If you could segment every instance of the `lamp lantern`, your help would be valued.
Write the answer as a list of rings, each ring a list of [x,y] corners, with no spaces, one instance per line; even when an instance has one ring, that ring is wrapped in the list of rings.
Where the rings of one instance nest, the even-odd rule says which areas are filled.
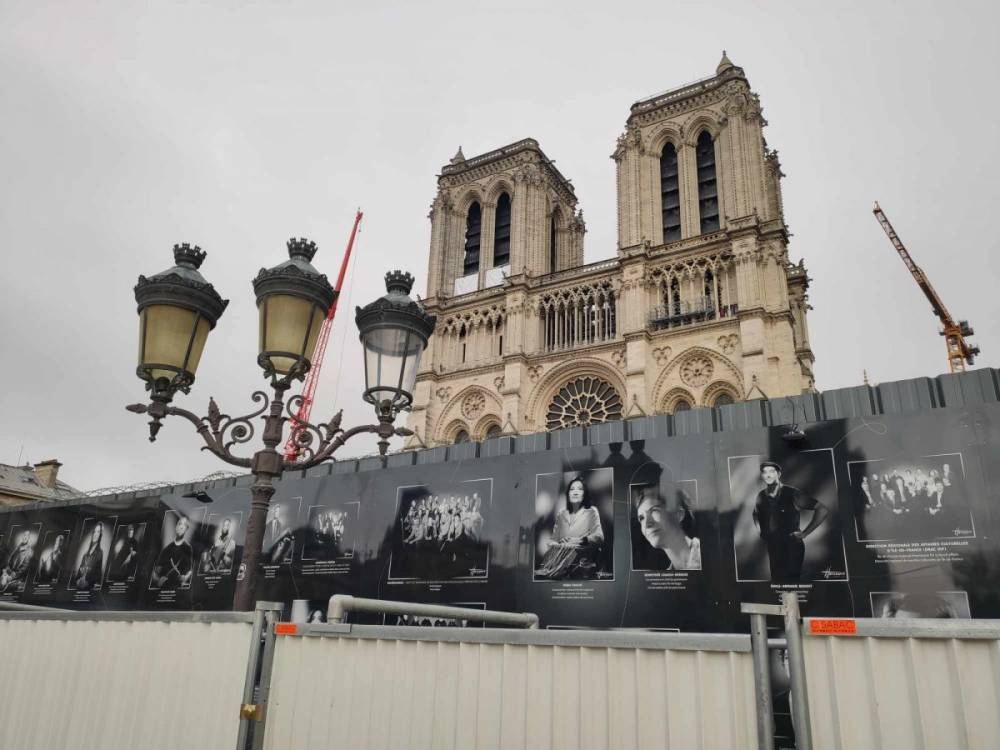
[[[306,239],[292,238],[286,243],[290,259],[270,269],[261,269],[253,283],[259,314],[259,348],[258,363],[264,371],[264,376],[287,385],[294,379],[303,379],[311,365],[311,358],[322,326],[336,295],[326,276],[318,272],[310,262],[318,249],[315,243]]]
[[[144,380],[154,402],[169,403],[177,391],[188,393],[193,383],[209,331],[214,327],[228,304],[198,270],[207,255],[201,248],[184,243],[173,246],[175,265],[167,270],[150,277],[140,276],[134,290],[140,322],[137,376]]]
[[[392,419],[400,411],[410,406],[420,358],[435,327],[436,317],[426,312],[423,305],[409,296],[414,280],[411,274],[396,270],[385,274],[386,294],[368,305],[356,308],[356,321],[364,351],[366,386],[363,399],[375,407],[380,419]]]

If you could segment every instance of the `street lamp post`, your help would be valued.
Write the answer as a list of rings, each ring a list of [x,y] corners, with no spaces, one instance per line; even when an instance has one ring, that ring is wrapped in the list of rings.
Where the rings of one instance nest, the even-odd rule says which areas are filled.
[[[181,416],[194,426],[209,451],[231,465],[247,469],[254,475],[251,507],[233,605],[235,610],[252,610],[256,600],[257,565],[262,549],[268,507],[275,490],[274,484],[287,469],[306,469],[329,459],[349,438],[361,433],[376,433],[381,456],[386,454],[391,436],[411,436],[409,429],[393,426],[398,413],[410,406],[418,364],[437,320],[409,296],[414,277],[396,270],[385,275],[387,294],[355,312],[364,352],[366,383],[363,399],[374,406],[379,423],[342,429],[342,410],[324,424],[297,421],[294,436],[300,459],[288,462],[276,448],[282,443],[285,421],[296,416],[302,397],[296,394],[285,404],[285,393],[295,380],[302,380],[311,366],[310,359],[321,327],[336,294],[328,282],[310,263],[318,247],[306,239],[288,240],[289,260],[269,269],[262,269],[253,281],[259,314],[259,364],[270,383],[272,395],[256,390],[251,398],[260,408],[249,414],[234,418],[222,413],[212,397],[205,417],[170,404],[177,392],[189,393],[207,339],[228,303],[198,271],[206,253],[187,244],[174,246],[175,266],[151,277],[140,276],[134,291],[140,320],[139,364],[137,372],[150,394],[150,403],[126,406],[129,411],[149,415],[150,442],[154,441],[166,416]],[[263,419],[262,447],[249,458],[235,455],[232,449],[250,442],[255,434],[255,419]]]

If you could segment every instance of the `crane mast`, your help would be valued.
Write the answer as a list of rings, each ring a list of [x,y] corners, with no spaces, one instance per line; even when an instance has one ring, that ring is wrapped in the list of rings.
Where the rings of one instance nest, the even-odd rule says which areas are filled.
[[[971,366],[981,349],[966,340],[975,333],[966,320],[955,321],[925,274],[919,266],[915,263],[877,202],[875,202],[873,212],[892,244],[929,302],[935,314],[944,326],[940,333],[945,339],[950,372],[964,372],[967,364]]]
[[[312,365],[304,381],[300,407],[291,422],[289,436],[284,447],[285,458],[291,462],[299,458],[299,448],[296,439],[298,432],[298,425],[302,422],[308,422],[329,338],[337,308],[340,293],[349,263],[353,246],[363,213],[359,208],[356,215],[334,289],[336,293],[332,304],[321,328],[312,358]]]

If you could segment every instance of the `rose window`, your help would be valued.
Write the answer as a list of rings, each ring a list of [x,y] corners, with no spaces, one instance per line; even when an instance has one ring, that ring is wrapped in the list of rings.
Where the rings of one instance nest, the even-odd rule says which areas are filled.
[[[694,387],[698,387],[707,383],[712,376],[714,367],[710,359],[704,356],[695,356],[686,361],[681,369],[681,379],[687,384]]]
[[[615,388],[605,381],[594,377],[581,377],[567,383],[554,397],[547,412],[546,425],[550,430],[576,426],[586,426],[611,420],[622,419],[622,407],[620,398]]]
[[[463,414],[468,418],[472,419],[479,415],[484,410],[485,404],[485,396],[480,392],[476,391],[469,394],[464,398],[461,409]]]

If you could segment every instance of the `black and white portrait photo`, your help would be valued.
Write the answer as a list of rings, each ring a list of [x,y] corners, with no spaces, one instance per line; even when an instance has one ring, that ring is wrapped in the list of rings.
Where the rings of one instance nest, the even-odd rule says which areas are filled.
[[[293,599],[288,616],[288,622],[304,624],[321,624],[327,622],[326,611],[328,604],[328,600]]]
[[[69,529],[49,530],[45,534],[41,548],[38,567],[35,577],[35,585],[52,586],[58,584],[64,565],[68,557],[69,544],[71,533]]]
[[[194,522],[189,516],[175,510],[166,510],[164,514],[161,529],[161,546],[154,563],[149,585],[150,590],[173,590],[190,588],[194,565],[194,553],[191,542],[194,532]]]
[[[485,623],[481,621],[470,620],[465,617],[449,617],[412,614],[384,614],[382,624],[391,626],[410,627],[455,627],[459,628],[478,627],[485,627]],[[449,602],[447,606],[459,607],[469,609],[486,610],[486,602]]]
[[[243,512],[238,511],[228,514],[209,514],[206,525],[211,529],[213,534],[211,544],[200,553],[199,574],[203,576],[210,575],[228,575],[232,574],[237,548],[236,538],[242,524]]]
[[[613,468],[597,468],[588,470],[542,474],[536,475],[533,577],[537,581],[564,580],[613,580],[613,523]]]
[[[360,502],[337,504],[314,505],[308,511],[308,527],[301,560],[319,562],[354,558],[354,537],[357,531]]]
[[[871,592],[870,595],[873,617],[889,619],[945,619],[970,618],[971,614],[967,593],[963,591],[947,591],[945,592],[914,592],[910,593],[892,592]]]
[[[702,570],[701,544],[695,516],[697,505],[697,483],[694,479],[682,482],[675,481],[669,468],[655,462],[649,462],[639,467],[629,484],[630,504],[630,538],[632,554],[632,571]]]
[[[116,518],[107,519],[87,518],[82,522],[75,561],[68,586],[72,590],[85,591],[98,590],[102,586],[106,567],[110,554],[112,538]]]
[[[273,501],[269,507],[264,536],[263,553],[260,564],[267,566],[277,566],[291,563],[295,545],[295,537],[294,528],[297,522],[302,498],[298,497],[285,501]]]
[[[737,581],[768,581],[779,584],[795,584],[821,580],[847,580],[847,574],[843,543],[834,512],[837,506],[837,487],[831,450],[797,451],[779,459],[758,455],[729,457],[728,464],[732,502],[738,510],[734,531]]]
[[[41,532],[41,523],[26,525],[13,525],[8,529],[9,546],[7,550],[0,569],[0,593],[19,593],[24,591],[27,581],[28,573],[35,556],[35,551]]]
[[[460,579],[487,579],[489,571],[490,546],[483,529],[489,521],[492,501],[492,479],[476,480],[405,486],[397,488],[397,504],[388,579],[430,581]]]
[[[960,452],[902,459],[878,459],[850,462],[848,466],[854,510],[855,529],[858,541],[921,540],[975,537],[975,528],[966,487],[964,461]]]
[[[118,524],[111,550],[111,559],[108,567],[107,578],[108,582],[126,582],[134,580],[138,566],[141,547],[146,531],[146,522],[140,522]]]

